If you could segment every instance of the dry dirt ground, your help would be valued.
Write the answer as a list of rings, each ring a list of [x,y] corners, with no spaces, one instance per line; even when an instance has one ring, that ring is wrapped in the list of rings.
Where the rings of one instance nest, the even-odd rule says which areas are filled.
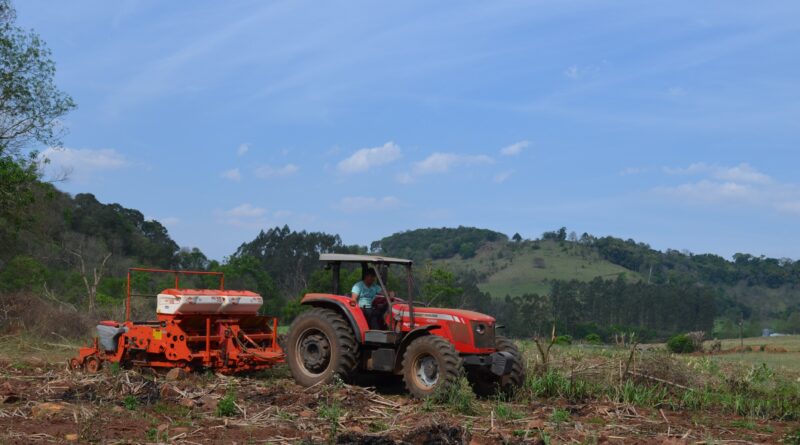
[[[757,421],[709,412],[681,412],[638,408],[606,402],[575,405],[549,400],[520,404],[479,400],[475,416],[456,414],[450,406],[406,398],[396,384],[376,389],[363,386],[337,385],[302,388],[294,384],[282,366],[270,372],[244,377],[226,377],[208,373],[172,380],[147,370],[137,371],[107,369],[96,375],[67,371],[65,366],[39,359],[27,362],[0,361],[0,444],[67,443],[102,443],[106,444],[151,443],[202,444],[313,443],[369,444],[594,443],[631,444],[780,443],[786,432],[798,425],[774,421]]]

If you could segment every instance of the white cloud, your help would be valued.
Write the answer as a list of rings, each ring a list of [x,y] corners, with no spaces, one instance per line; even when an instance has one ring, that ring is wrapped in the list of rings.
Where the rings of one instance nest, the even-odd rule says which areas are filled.
[[[267,209],[253,205],[248,202],[227,210],[216,210],[215,212],[218,222],[227,225],[239,228],[252,229],[257,229],[286,224],[303,226],[310,224],[316,220],[315,216],[303,213],[298,213],[288,210],[284,210],[268,211]]]
[[[702,180],[698,182],[682,184],[672,187],[660,187],[655,190],[671,196],[694,203],[710,203],[729,202],[733,203],[754,200],[759,193],[749,185],[732,182],[719,182],[707,180]]]
[[[605,68],[610,64],[606,59],[599,62],[585,65],[572,65],[565,69],[563,73],[567,78],[574,80],[585,78],[589,78],[597,76]]]
[[[381,198],[356,196],[342,198],[336,207],[343,212],[350,213],[373,210],[381,210],[396,207],[399,203],[398,199],[392,196],[386,196]]]
[[[250,144],[246,143],[242,143],[237,149],[237,156],[242,156],[246,154],[249,150],[250,148]]]
[[[647,172],[647,169],[642,167],[628,167],[621,170],[619,174],[622,176],[633,175],[645,173]]]
[[[686,167],[679,167],[675,168],[671,167],[664,167],[663,170],[666,173],[672,175],[690,175],[708,172],[710,167],[705,163],[699,162],[697,163],[693,163]]]
[[[357,151],[347,158],[339,162],[337,166],[338,170],[343,173],[353,173],[365,171],[377,166],[388,164],[400,158],[402,154],[400,147],[390,140],[381,147],[363,148]]]
[[[729,167],[719,168],[714,171],[714,177],[725,180],[748,182],[751,183],[766,184],[772,182],[772,179],[767,175],[758,171],[746,163],[742,163],[734,167]]]
[[[260,217],[266,215],[266,209],[259,207],[254,206],[249,203],[244,203],[225,212],[225,215],[232,217],[240,217],[247,218]]]
[[[793,201],[782,202],[777,205],[777,209],[782,212],[789,213],[797,215],[800,215],[800,198],[799,200]]]
[[[132,165],[124,156],[113,149],[88,149],[54,148],[50,147],[42,152],[39,158],[43,163],[45,159],[50,161],[45,168],[48,174],[61,175],[65,174],[82,182],[86,182],[93,173],[121,169]]]
[[[523,140],[510,145],[505,147],[500,150],[501,154],[507,156],[514,156],[518,155],[526,148],[530,145],[530,142],[526,140]]]
[[[565,70],[564,73],[565,76],[571,79],[576,79],[580,76],[580,72],[579,68],[575,65],[572,65]]]
[[[241,181],[241,174],[239,169],[237,168],[227,170],[223,171],[220,175],[222,178],[237,182]]]
[[[694,163],[684,168],[664,168],[664,172],[671,175],[702,176],[697,181],[670,186],[657,187],[654,191],[664,196],[672,198],[681,203],[711,205],[724,205],[730,207],[768,209],[779,212],[800,215],[800,187],[796,184],[779,182],[762,172],[745,163],[734,166],[726,166],[702,163]]]
[[[485,155],[469,155],[449,153],[437,153],[432,154],[423,160],[414,164],[412,171],[415,175],[420,175],[449,172],[453,168],[460,166],[468,166],[480,164],[490,164],[494,162],[494,159]]]
[[[506,172],[501,172],[495,175],[493,179],[495,183],[502,183],[509,179],[513,174],[513,171],[504,171]]]
[[[289,176],[297,172],[300,168],[295,165],[290,163],[285,165],[281,167],[275,168],[268,165],[264,165],[256,169],[255,172],[256,177],[263,179],[267,179],[279,177],[284,177]]]
[[[706,174],[718,180],[736,181],[740,182],[766,184],[772,182],[772,179],[767,175],[757,170],[745,162],[733,167],[710,164],[700,162],[691,164],[685,168],[675,168],[665,167],[663,172],[673,175],[691,175]]]

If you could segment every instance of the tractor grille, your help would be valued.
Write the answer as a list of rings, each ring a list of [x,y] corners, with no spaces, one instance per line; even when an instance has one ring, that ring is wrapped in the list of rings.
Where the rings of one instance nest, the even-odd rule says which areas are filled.
[[[448,324],[450,331],[454,341],[459,343],[470,344],[470,327],[463,323],[453,321]]]
[[[495,348],[495,329],[493,324],[481,322],[471,321],[471,327],[474,338],[474,346],[477,348]]]

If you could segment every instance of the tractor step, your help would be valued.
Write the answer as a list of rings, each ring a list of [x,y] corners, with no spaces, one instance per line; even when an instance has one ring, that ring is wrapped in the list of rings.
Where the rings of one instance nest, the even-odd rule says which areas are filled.
[[[393,331],[381,330],[370,330],[365,332],[365,342],[369,343],[386,344],[396,344],[400,338],[399,334]]]

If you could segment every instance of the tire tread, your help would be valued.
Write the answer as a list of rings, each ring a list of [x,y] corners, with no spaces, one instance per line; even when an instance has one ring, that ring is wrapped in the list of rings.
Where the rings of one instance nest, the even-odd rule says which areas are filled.
[[[436,350],[443,359],[443,370],[440,366],[440,378],[445,378],[439,383],[437,383],[437,390],[455,384],[463,372],[463,370],[461,358],[451,343],[440,336],[431,334],[413,340],[406,349],[404,354],[402,363],[405,386],[410,393],[416,397],[422,398],[431,395],[416,387],[408,374],[413,364],[415,356],[421,352]]]
[[[319,322],[328,324],[335,333],[335,339],[331,339],[334,344],[330,345],[333,349],[338,343],[339,347],[338,361],[335,365],[335,368],[332,374],[324,379],[328,382],[333,379],[333,375],[337,375],[344,380],[348,380],[357,364],[358,342],[352,329],[347,322],[340,314],[333,310],[319,307],[315,307],[301,314],[293,321],[287,340],[291,339],[293,328],[307,319],[315,319]],[[290,351],[287,349],[287,355],[291,355],[290,360],[293,360],[296,351]],[[294,348],[293,341],[287,344],[288,348]],[[295,380],[300,383],[296,376]]]

